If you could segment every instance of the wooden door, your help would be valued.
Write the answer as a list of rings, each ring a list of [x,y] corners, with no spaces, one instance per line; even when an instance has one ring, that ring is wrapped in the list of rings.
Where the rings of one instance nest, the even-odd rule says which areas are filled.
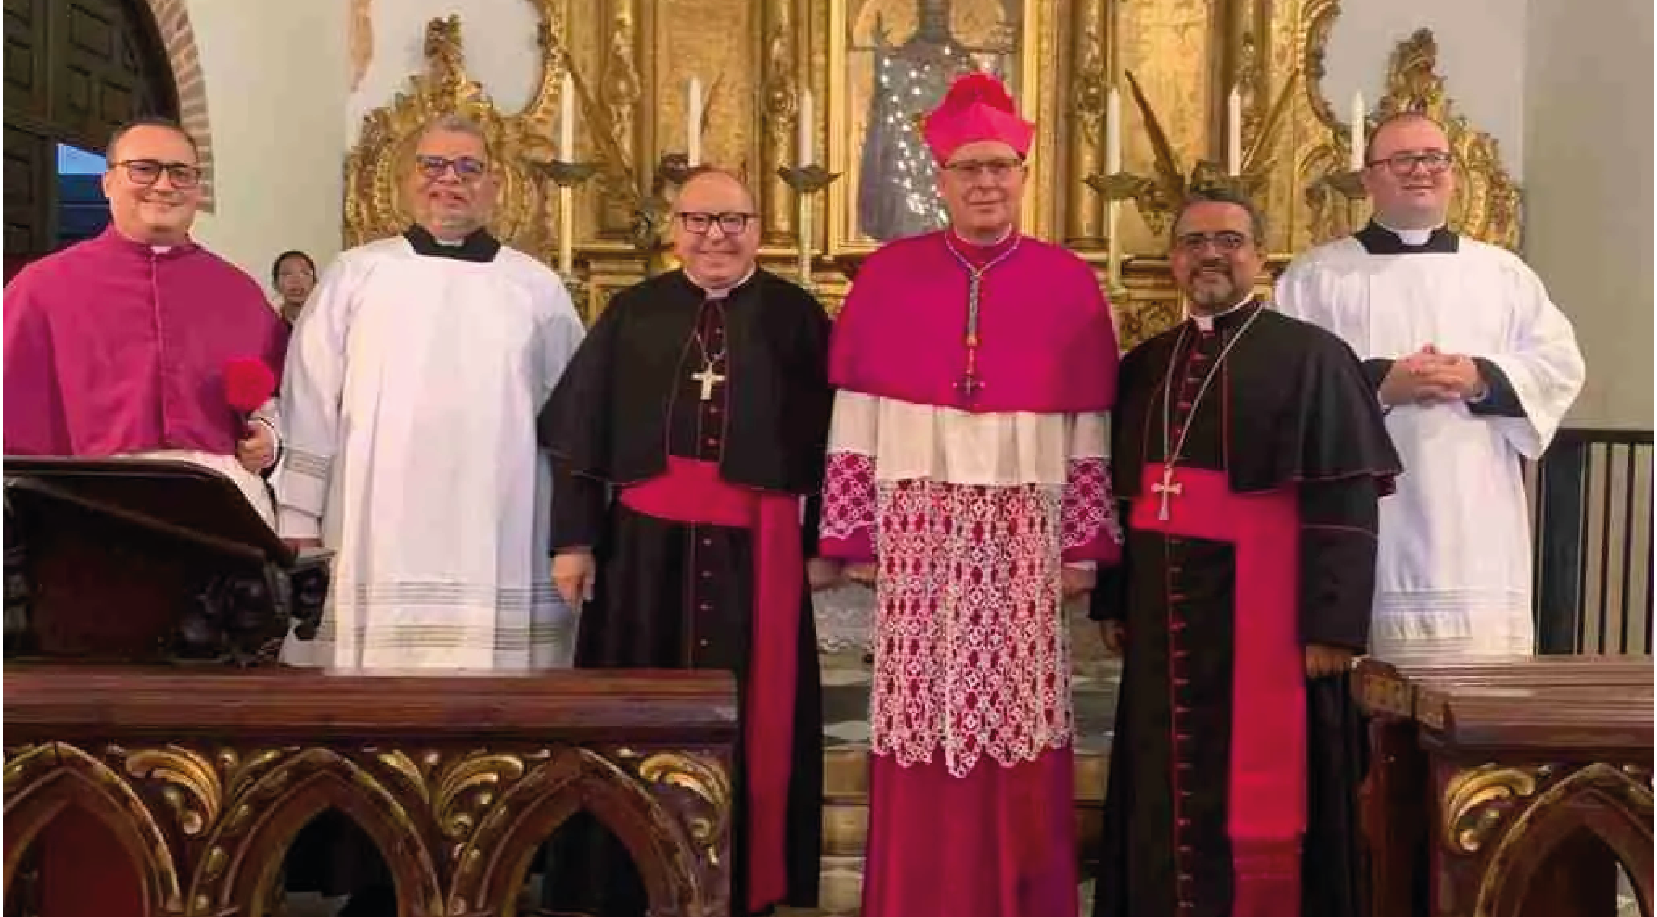
[[[138,116],[178,117],[176,91],[154,19],[145,0],[4,0],[4,238],[5,272],[7,279],[23,264],[59,247],[56,148],[59,142],[102,153],[111,132],[122,123]]]

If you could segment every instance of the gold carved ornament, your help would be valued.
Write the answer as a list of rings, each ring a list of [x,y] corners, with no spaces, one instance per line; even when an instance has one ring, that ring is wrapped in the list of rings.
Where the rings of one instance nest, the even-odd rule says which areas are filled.
[[[1514,804],[1536,793],[1539,779],[1545,780],[1552,772],[1547,768],[1524,768],[1485,764],[1458,773],[1446,784],[1441,805],[1443,814],[1443,841],[1450,849],[1460,853],[1477,853]]]
[[[65,781],[78,781],[94,790],[104,807],[115,809],[121,824],[134,831],[145,855],[136,864],[150,904],[166,915],[185,913],[185,903],[178,867],[165,834],[140,795],[115,769],[68,742],[53,741],[9,750],[4,767],[5,807],[8,839],[5,862],[5,879],[8,890],[20,860],[30,844],[20,842],[42,825],[13,825],[13,817],[43,793],[59,791]],[[72,791],[71,804],[86,804],[85,794]]]
[[[1570,817],[1573,809],[1610,805],[1635,825],[1644,850],[1634,851],[1612,849],[1613,857],[1650,856],[1653,812],[1653,791],[1650,766],[1626,765],[1620,768],[1598,761],[1561,777],[1553,765],[1536,768],[1538,781],[1559,777],[1519,812],[1497,842],[1483,868],[1472,913],[1476,917],[1497,917],[1516,912],[1519,908],[1499,909],[1501,899],[1515,899],[1514,889],[1523,887],[1515,874],[1530,843],[1530,836],[1545,819]]]

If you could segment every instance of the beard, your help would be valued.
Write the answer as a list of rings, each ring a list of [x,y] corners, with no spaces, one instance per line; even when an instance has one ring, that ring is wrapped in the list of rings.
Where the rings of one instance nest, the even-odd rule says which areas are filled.
[[[1228,271],[1218,273],[1206,272],[1201,267],[1191,273],[1187,282],[1188,296],[1192,304],[1209,310],[1231,306],[1237,302],[1241,295],[1243,287],[1234,274]]]

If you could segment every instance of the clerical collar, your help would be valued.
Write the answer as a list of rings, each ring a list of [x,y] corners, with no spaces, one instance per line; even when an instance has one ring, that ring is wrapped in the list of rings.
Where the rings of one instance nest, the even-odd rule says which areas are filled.
[[[701,292],[706,300],[716,300],[728,298],[735,291],[748,283],[755,275],[757,271],[757,266],[751,265],[746,273],[736,282],[717,289],[709,288],[701,284],[686,270],[681,270],[681,273],[687,282]]]
[[[457,243],[446,243],[437,239],[424,227],[416,224],[409,227],[403,234],[415,252],[421,256],[445,258],[482,263],[492,262],[502,246],[486,229],[475,230]]]
[[[1364,228],[1353,235],[1370,255],[1393,255],[1431,253],[1456,253],[1459,249],[1459,235],[1442,226],[1429,230],[1397,230],[1386,227],[1372,219]]]
[[[974,266],[981,266],[1003,255],[1016,243],[1017,237],[1016,227],[1009,227],[998,239],[988,243],[980,243],[965,239],[952,228],[946,230],[946,245]]]
[[[169,259],[180,257],[195,250],[195,243],[187,237],[183,241],[171,245],[161,246],[133,239],[118,231],[114,225],[110,223],[97,238],[102,243],[118,249],[148,258]]]
[[[1217,326],[1223,329],[1227,328],[1243,315],[1247,308],[1255,302],[1255,298],[1251,292],[1236,304],[1221,311],[1206,315],[1193,313],[1189,316],[1201,331],[1206,332],[1214,330]]]

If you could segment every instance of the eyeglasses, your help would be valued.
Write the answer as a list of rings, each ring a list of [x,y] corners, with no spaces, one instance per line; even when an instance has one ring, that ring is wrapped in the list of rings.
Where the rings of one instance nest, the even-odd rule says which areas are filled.
[[[1250,241],[1248,236],[1240,232],[1232,231],[1221,231],[1213,233],[1192,232],[1181,235],[1176,239],[1176,245],[1185,252],[1199,255],[1210,243],[1221,253],[1231,254],[1239,250]]]
[[[452,168],[457,178],[464,182],[476,181],[484,176],[488,169],[487,163],[469,156],[462,156],[452,159],[438,155],[416,154],[415,159],[416,167],[425,178],[435,181],[441,179]]]
[[[744,232],[748,224],[758,214],[739,212],[722,212],[718,213],[698,212],[680,212],[676,216],[687,231],[699,235],[708,233],[716,224],[726,236],[735,236]]]
[[[163,173],[167,175],[172,186],[178,189],[192,189],[200,183],[201,171],[199,166],[176,162],[165,162],[153,159],[134,159],[116,162],[111,165],[123,167],[129,180],[138,185],[147,186],[155,184]]]
[[[986,175],[996,181],[1006,180],[1014,171],[1023,170],[1024,161],[1014,158],[997,158],[981,160],[966,160],[951,162],[944,165],[944,169],[964,178],[975,179]]]
[[[1437,150],[1416,152],[1403,152],[1368,162],[1365,166],[1372,167],[1384,164],[1394,176],[1406,176],[1413,172],[1418,164],[1423,167],[1429,174],[1443,173],[1454,161],[1453,153]]]

